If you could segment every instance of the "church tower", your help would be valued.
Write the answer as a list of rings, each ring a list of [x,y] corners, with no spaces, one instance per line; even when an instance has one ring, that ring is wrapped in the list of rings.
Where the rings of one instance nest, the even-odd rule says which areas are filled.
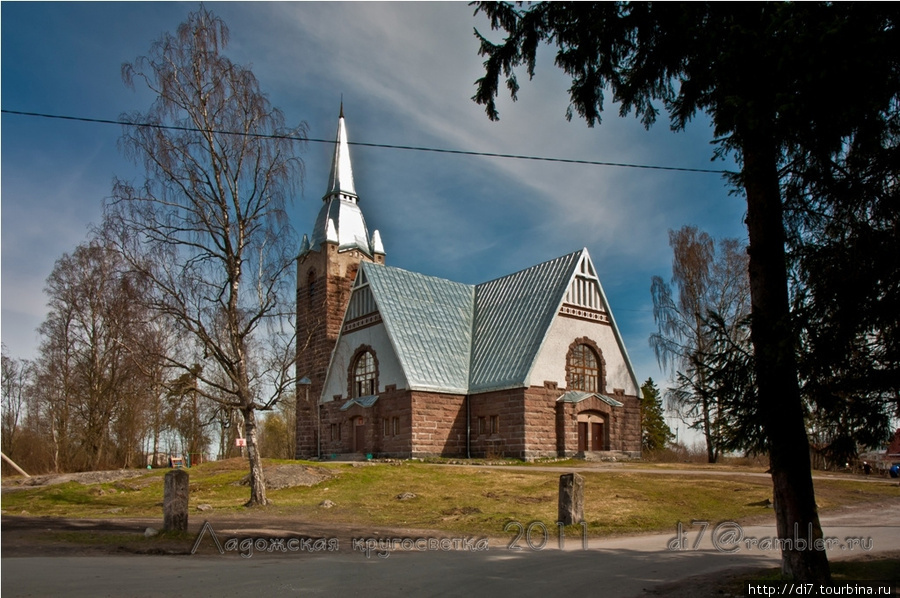
[[[297,385],[296,458],[306,458],[318,455],[318,405],[330,357],[338,337],[350,294],[351,285],[362,261],[384,264],[385,254],[378,230],[370,238],[354,183],[343,109],[341,105],[329,183],[311,237],[303,236],[297,262],[297,291],[296,298],[297,320],[297,351],[296,374],[298,379],[309,378],[311,385]]]

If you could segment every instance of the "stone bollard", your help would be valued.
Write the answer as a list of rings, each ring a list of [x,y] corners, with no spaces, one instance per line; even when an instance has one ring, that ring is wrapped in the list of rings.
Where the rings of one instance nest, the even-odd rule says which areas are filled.
[[[558,521],[565,525],[573,525],[581,523],[584,519],[584,478],[576,473],[565,474],[560,476],[559,487],[558,516]]]
[[[164,499],[163,503],[164,517],[163,531],[186,531],[188,527],[189,479],[189,474],[183,470],[177,469],[166,473],[164,480]]]

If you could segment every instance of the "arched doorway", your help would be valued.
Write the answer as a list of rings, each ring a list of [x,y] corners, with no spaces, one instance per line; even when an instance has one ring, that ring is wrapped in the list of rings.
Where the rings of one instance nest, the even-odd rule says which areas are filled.
[[[599,451],[609,450],[608,429],[606,418],[603,414],[593,411],[585,411],[577,415],[578,437],[578,452]]]

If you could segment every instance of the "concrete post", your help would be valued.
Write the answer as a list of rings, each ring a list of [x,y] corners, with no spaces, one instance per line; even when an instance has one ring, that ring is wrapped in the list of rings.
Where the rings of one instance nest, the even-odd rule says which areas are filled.
[[[566,525],[573,525],[581,523],[584,519],[584,478],[576,473],[565,474],[560,476],[559,487],[558,514],[558,521]]]
[[[163,504],[164,516],[163,531],[186,531],[188,527],[189,479],[188,473],[180,468],[166,473],[164,480],[164,500]]]

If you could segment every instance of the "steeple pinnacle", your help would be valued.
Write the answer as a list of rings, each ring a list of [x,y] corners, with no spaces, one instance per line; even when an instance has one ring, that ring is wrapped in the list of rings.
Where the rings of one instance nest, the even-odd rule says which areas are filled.
[[[323,198],[324,202],[334,195],[338,195],[355,202],[358,201],[354,183],[343,110],[343,105],[341,101],[340,113],[328,190]]]
[[[370,237],[360,206],[354,183],[342,103],[341,107],[328,191],[323,197],[323,204],[308,244],[302,247],[305,252],[320,251],[325,243],[336,243],[340,251],[358,249],[368,256],[384,255],[384,249],[379,235],[376,230],[374,237]]]

